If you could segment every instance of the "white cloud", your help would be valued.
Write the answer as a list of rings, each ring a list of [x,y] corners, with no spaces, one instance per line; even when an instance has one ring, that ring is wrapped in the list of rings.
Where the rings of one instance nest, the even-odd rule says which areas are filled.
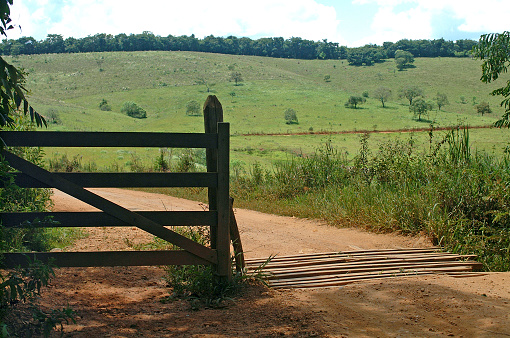
[[[360,45],[368,43],[375,43],[380,44],[386,41],[394,41],[405,38],[412,39],[427,39],[438,38],[442,36],[433,36],[434,31],[433,21],[436,16],[449,17],[461,23],[455,28],[461,32],[501,32],[508,29],[507,21],[510,16],[510,2],[506,0],[484,0],[483,4],[475,1],[457,0],[354,0],[353,4],[365,5],[370,4],[378,6],[378,10],[372,21],[371,28],[373,33],[359,41],[355,44]]]
[[[13,10],[16,14],[12,19],[18,19],[23,28],[22,35],[33,36],[37,39],[44,39],[47,33],[61,34],[65,37],[82,37],[99,33],[117,34],[122,33],[140,33],[144,31],[151,31],[157,35],[188,35],[193,34],[201,38],[208,35],[223,36],[229,35],[259,37],[265,36],[289,38],[293,36],[316,40],[327,38],[331,41],[344,41],[338,33],[339,22],[334,8],[319,4],[314,0],[265,0],[251,1],[219,0],[215,1],[205,0],[172,1],[148,0],[142,2],[134,0],[81,0],[62,0],[63,4],[58,8],[49,8],[43,4],[48,0],[27,0],[23,2],[16,1]],[[13,33],[8,36],[16,39]]]
[[[395,41],[403,38],[414,39],[426,39],[431,35],[430,18],[430,13],[425,12],[417,8],[402,12],[396,13],[389,7],[382,7],[375,16],[371,27],[374,34],[364,39],[366,43],[374,43],[381,44],[386,41]]]

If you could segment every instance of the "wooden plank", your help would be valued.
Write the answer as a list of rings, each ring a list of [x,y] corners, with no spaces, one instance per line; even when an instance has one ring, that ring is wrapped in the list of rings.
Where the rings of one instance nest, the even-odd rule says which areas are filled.
[[[474,261],[443,260],[433,261],[429,260],[401,261],[393,260],[386,262],[371,262],[363,264],[353,263],[334,264],[322,266],[302,268],[301,269],[295,268],[291,269],[269,270],[263,269],[266,271],[276,276],[280,276],[296,274],[317,273],[332,271],[348,271],[355,269],[367,267],[376,268],[380,270],[388,268],[424,265],[428,264],[432,266],[436,264],[453,265],[460,264],[480,266],[482,264]]]
[[[410,273],[401,273],[372,275],[368,275],[361,277],[356,278],[338,279],[333,279],[322,281],[311,282],[303,283],[293,283],[293,282],[270,285],[271,287],[276,289],[289,288],[318,288],[327,287],[340,286],[362,281],[375,279],[379,279],[401,277],[410,277],[420,275],[426,275],[435,274],[436,272],[427,271]]]
[[[277,286],[286,285],[297,287],[300,285],[309,284],[328,282],[335,281],[357,281],[366,279],[375,276],[385,278],[397,276],[412,276],[431,272],[427,271],[421,271],[403,272],[396,270],[379,273],[360,273],[344,275],[336,275],[320,276],[303,279],[286,279],[270,281],[269,284],[273,287]]]
[[[337,286],[349,284],[351,283],[374,279],[380,279],[400,277],[410,277],[420,275],[438,274],[438,273],[450,275],[451,274],[471,274],[470,270],[460,267],[458,268],[430,269],[428,270],[408,272],[397,272],[374,274],[368,274],[357,276],[351,276],[349,275],[344,277],[336,276],[324,279],[320,279],[307,281],[283,281],[269,284],[273,288],[309,288]]]
[[[402,254],[415,253],[440,252],[440,248],[416,248],[394,249],[384,249],[380,250],[376,249],[368,250],[364,250],[333,252],[320,253],[304,254],[288,255],[284,256],[275,256],[272,260],[272,262],[283,261],[291,261],[300,258],[304,259],[309,258],[330,256],[331,257],[343,256],[348,257],[352,257],[360,255],[365,256],[373,255],[394,254],[398,255]],[[256,258],[254,259],[247,259],[246,262],[248,264],[256,264],[265,262],[268,258]]]
[[[56,175],[79,186],[92,188],[99,187],[199,187],[216,187],[217,183],[217,173],[53,173]],[[19,187],[26,188],[53,188],[23,173],[18,174],[14,174],[15,178],[15,182]]]
[[[453,267],[425,268],[419,268],[405,271],[395,268],[382,271],[371,271],[355,273],[323,275],[298,278],[286,278],[270,280],[269,282],[271,285],[286,284],[294,284],[325,281],[332,280],[356,280],[361,277],[377,275],[378,276],[391,276],[398,274],[412,275],[421,272],[461,272],[472,271],[470,267],[462,266],[457,266]]]
[[[32,223],[29,227],[88,227],[121,226],[123,227],[131,225],[117,218],[102,212],[33,212],[29,213],[0,213],[1,225],[7,228],[14,227],[19,227],[23,222],[28,221]],[[137,211],[138,214],[164,226],[196,226],[203,225],[216,226],[217,222],[217,211]],[[46,218],[51,218],[52,222],[41,222]],[[34,223],[37,218],[40,222]]]
[[[50,259],[54,259],[54,264],[58,267],[86,267],[95,266],[99,267],[108,266],[143,266],[166,265],[207,265],[211,263],[206,260],[202,259],[186,251],[104,251],[100,252],[67,252],[35,253],[3,253],[5,268],[13,268],[20,265],[27,266],[29,260],[32,261],[35,259],[47,263]]]
[[[175,148],[217,148],[217,137],[215,134],[199,133],[168,133],[146,132],[66,132],[40,131],[0,131],[0,136],[8,146],[26,146],[49,147],[140,147]]]
[[[47,171],[9,152],[3,150],[3,155],[10,165],[26,174],[60,190],[125,222],[140,228],[177,246],[213,263],[217,264],[217,254],[216,252],[197,243],[158,224],[149,219],[122,207],[87,190],[77,185]]]
[[[272,261],[267,265],[270,267],[280,266],[282,267],[296,265],[319,265],[325,263],[337,261],[340,262],[349,262],[360,261],[358,262],[380,260],[413,258],[426,257],[443,257],[445,256],[456,257],[460,256],[456,254],[433,252],[428,253],[423,253],[395,255],[330,255],[322,257],[316,257],[309,259],[284,260],[280,261]],[[254,268],[266,261],[256,262],[257,263],[249,262],[247,264],[248,268]],[[472,255],[472,257],[476,257],[476,255]]]
[[[229,182],[229,167],[230,163],[229,154],[229,123],[220,122],[218,125],[218,165],[217,169],[218,173],[217,202],[218,219],[217,232],[217,251],[218,255],[217,274],[222,278],[231,279],[231,273],[230,230],[230,213]]]
[[[410,270],[420,268],[433,268],[446,267],[463,266],[475,267],[481,267],[481,263],[475,262],[472,263],[468,262],[459,262],[437,263],[426,262],[428,263],[405,264],[395,265],[389,265],[380,264],[376,266],[372,265],[364,265],[340,268],[324,269],[319,269],[311,271],[298,271],[286,273],[273,273],[269,279],[301,278],[304,277],[346,273],[377,271],[383,271],[389,268],[396,268],[406,270]]]
[[[457,261],[461,259],[474,256],[472,255],[467,256],[453,255],[440,255],[428,256],[424,256],[386,257],[382,259],[345,258],[321,260],[319,261],[309,261],[289,263],[273,264],[271,262],[265,266],[264,270],[270,272],[276,271],[281,272],[306,271],[308,268],[312,270],[340,267],[356,266],[364,264],[369,265],[386,264],[406,262],[422,262],[445,261]],[[253,269],[257,267],[249,267]]]

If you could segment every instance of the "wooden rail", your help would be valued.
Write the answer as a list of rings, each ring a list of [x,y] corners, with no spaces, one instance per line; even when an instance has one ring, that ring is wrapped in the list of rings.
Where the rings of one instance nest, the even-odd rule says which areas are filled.
[[[221,105],[215,96],[209,96],[204,106],[206,133],[136,133],[114,132],[35,132],[1,131],[0,136],[9,147],[146,147],[171,148],[205,148],[207,152],[207,172],[201,173],[53,173],[35,165],[6,150],[1,155],[19,172],[15,174],[15,183],[23,188],[56,188],[102,211],[95,212],[0,213],[1,222],[4,227],[98,227],[108,226],[125,227],[137,227],[169,242],[184,250],[129,252],[124,251],[96,252],[14,253],[4,253],[4,266],[9,267],[27,264],[30,259],[37,259],[44,262],[53,259],[58,267],[73,266],[159,265],[213,264],[219,277],[230,278],[230,224],[229,177],[229,124],[222,122],[222,116],[209,114],[221,110]],[[210,211],[131,211],[85,189],[92,187],[208,187]],[[197,225],[209,226],[211,230],[211,248],[201,245],[171,230],[166,226],[193,226]]]

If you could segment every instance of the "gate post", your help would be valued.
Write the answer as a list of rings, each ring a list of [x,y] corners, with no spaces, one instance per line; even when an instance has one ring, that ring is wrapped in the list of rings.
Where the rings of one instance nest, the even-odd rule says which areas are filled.
[[[229,123],[219,122],[218,127],[218,172],[217,205],[218,218],[217,235],[217,258],[218,262],[216,271],[220,279],[231,280],[231,264],[230,241],[230,209],[229,186]]]
[[[212,228],[210,233],[211,239],[211,248],[217,250],[217,259],[216,272],[219,278],[230,280],[231,276],[230,235],[230,212],[229,189],[229,144],[230,132],[228,123],[223,123],[223,113],[222,106],[217,97],[213,95],[209,95],[206,100],[203,107],[205,133],[218,133],[218,149],[206,149],[206,154],[207,172],[218,172],[218,183],[217,188],[208,188],[208,194],[209,210],[216,210],[218,214],[218,223],[216,228]]]
[[[218,122],[223,122],[223,113],[222,106],[217,97],[213,95],[209,95],[205,101],[203,109],[205,133],[218,133]],[[218,150],[208,148],[206,151],[206,160],[207,172],[217,172]],[[208,198],[209,210],[217,210],[217,193],[216,188],[208,188]],[[217,244],[217,235],[216,231],[211,231],[211,248],[216,250]]]

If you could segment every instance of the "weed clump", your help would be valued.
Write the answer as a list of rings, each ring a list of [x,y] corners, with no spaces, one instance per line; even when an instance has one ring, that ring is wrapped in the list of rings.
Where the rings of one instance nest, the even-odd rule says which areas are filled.
[[[162,301],[168,301],[178,299],[183,299],[189,301],[191,308],[195,310],[203,308],[219,308],[228,305],[244,288],[253,283],[261,283],[265,284],[265,276],[261,271],[264,266],[273,258],[269,257],[267,261],[253,272],[249,274],[245,271],[238,271],[233,267],[231,280],[219,279],[215,273],[213,265],[191,265],[177,266],[173,265],[166,268],[166,274],[164,278],[168,284],[172,289],[172,295]],[[203,245],[208,244],[209,234],[203,226],[184,230],[174,229],[189,238]]]

